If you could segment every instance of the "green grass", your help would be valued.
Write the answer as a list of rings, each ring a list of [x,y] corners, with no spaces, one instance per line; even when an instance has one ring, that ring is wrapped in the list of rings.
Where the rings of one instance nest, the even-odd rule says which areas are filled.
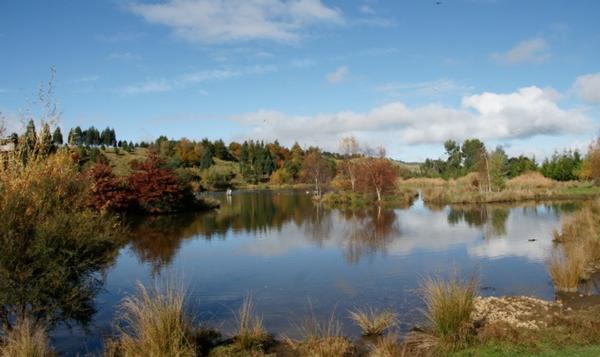
[[[135,160],[142,161],[146,160],[148,154],[148,150],[144,148],[137,148],[131,153],[121,149],[118,150],[118,154],[115,152],[116,150],[112,148],[107,148],[103,153],[107,158],[113,168],[113,173],[118,176],[127,176],[131,171],[130,163]]]

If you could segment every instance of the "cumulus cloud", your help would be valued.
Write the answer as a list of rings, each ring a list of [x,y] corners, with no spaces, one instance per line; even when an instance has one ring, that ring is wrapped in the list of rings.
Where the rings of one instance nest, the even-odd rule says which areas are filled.
[[[547,60],[551,55],[546,41],[542,38],[535,38],[527,40],[521,42],[506,52],[500,53],[495,53],[491,54],[491,58],[500,63],[508,64],[531,63],[538,63]]]
[[[317,144],[329,150],[336,150],[340,138],[347,135],[354,135],[364,142],[396,148],[400,145],[437,144],[449,139],[462,140],[471,137],[477,137],[484,140],[505,140],[529,138],[538,135],[559,135],[584,132],[592,127],[592,121],[579,110],[562,108],[557,104],[558,98],[556,91],[531,86],[519,89],[515,92],[503,94],[486,92],[481,94],[464,96],[460,107],[453,107],[436,104],[430,104],[411,108],[399,101],[389,103],[365,112],[346,111],[305,116],[293,116],[281,112],[264,110],[239,116],[234,119],[250,129],[248,137],[260,138],[273,140],[278,139],[288,145],[296,141],[307,144]]]
[[[341,67],[337,68],[334,72],[330,73],[326,76],[327,81],[332,84],[335,84],[343,82],[346,78],[349,72],[348,67],[346,66],[339,66]]]
[[[577,77],[573,85],[573,90],[585,101],[592,104],[600,104],[600,72],[598,73],[588,74]]]
[[[168,26],[173,30],[174,34],[189,41],[205,43],[213,43],[252,40],[267,40],[279,42],[295,42],[300,39],[303,31],[309,26],[320,23],[331,24],[340,24],[344,22],[343,16],[338,9],[326,6],[319,0],[232,0],[228,1],[212,0],[169,0],[165,3],[149,4],[143,4],[137,3],[131,6],[131,11],[141,16],[148,22]]]

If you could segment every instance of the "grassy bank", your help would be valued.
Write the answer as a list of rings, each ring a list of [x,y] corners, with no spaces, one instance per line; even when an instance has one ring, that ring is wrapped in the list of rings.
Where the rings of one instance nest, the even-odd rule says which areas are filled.
[[[327,207],[332,208],[350,209],[355,208],[362,208],[370,206],[379,205],[396,208],[409,207],[418,196],[418,191],[413,188],[406,188],[402,187],[395,190],[391,193],[382,196],[382,202],[377,201],[377,196],[373,194],[365,194],[341,190],[328,192],[318,200]]]
[[[502,189],[488,192],[480,189],[476,174],[470,174],[464,177],[449,180],[424,178],[403,180],[399,183],[400,187],[417,189],[421,190],[424,201],[429,203],[446,204],[475,203],[496,203],[534,200],[538,201],[545,200],[561,200],[593,198],[600,195],[600,188],[588,182],[559,182],[544,177],[538,173],[528,173],[509,180]]]

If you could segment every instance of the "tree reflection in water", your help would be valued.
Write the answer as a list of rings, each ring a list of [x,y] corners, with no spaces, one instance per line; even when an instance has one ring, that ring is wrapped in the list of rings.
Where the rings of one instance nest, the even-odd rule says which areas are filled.
[[[103,235],[71,237],[66,234],[43,234],[59,231],[51,229],[45,230],[41,229],[27,239],[5,239],[0,246],[0,319],[4,328],[11,329],[15,321],[26,318],[31,319],[37,324],[42,323],[51,328],[60,322],[70,326],[74,322],[85,329],[96,311],[94,300],[103,285],[106,268],[113,263],[119,248],[112,238]]]
[[[280,232],[286,225],[293,225],[304,232],[304,240],[321,247],[328,243],[345,245],[348,262],[357,262],[365,254],[371,255],[377,252],[385,252],[387,246],[399,232],[396,215],[391,209],[376,208],[341,212],[329,210],[313,203],[311,197],[302,193],[290,192],[259,191],[235,194],[231,200],[224,198],[220,209],[214,212],[195,214],[152,217],[130,223],[129,237],[132,249],[141,261],[150,263],[153,273],[158,273],[171,263],[183,240],[199,237],[208,240],[216,238],[224,239],[228,231],[256,234],[268,233],[273,230]],[[341,220],[346,229],[336,233],[333,226]],[[338,241],[330,242],[335,238],[334,233],[342,234]]]
[[[449,210],[447,220],[451,225],[455,225],[461,222],[465,222],[468,226],[473,227],[484,228],[486,232],[485,236],[490,238],[507,235],[506,225],[510,211],[509,207],[504,205],[498,205],[487,204],[483,205],[452,205]]]

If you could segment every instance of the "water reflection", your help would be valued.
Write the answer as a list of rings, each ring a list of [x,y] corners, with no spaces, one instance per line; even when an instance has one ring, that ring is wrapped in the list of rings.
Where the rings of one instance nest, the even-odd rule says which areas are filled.
[[[51,328],[60,323],[70,327],[73,323],[86,329],[97,310],[95,300],[104,283],[106,269],[113,263],[117,255],[118,248],[112,239],[89,238],[81,237],[70,238],[62,235],[51,235],[37,234],[27,238],[6,240],[0,247],[0,321],[4,328],[10,328],[15,321],[27,317],[37,323],[43,323]]]

